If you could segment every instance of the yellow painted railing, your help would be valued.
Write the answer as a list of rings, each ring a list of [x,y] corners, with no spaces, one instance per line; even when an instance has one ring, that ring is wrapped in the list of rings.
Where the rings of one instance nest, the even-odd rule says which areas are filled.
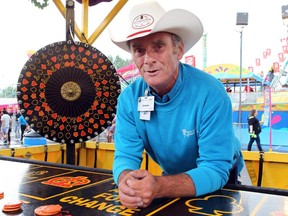
[[[262,156],[263,160],[260,159],[260,153],[255,151],[242,151],[244,157],[246,168],[250,177],[253,186],[260,186],[264,187],[273,188],[283,189],[288,190],[288,154],[279,152],[265,152]],[[261,178],[260,185],[259,184],[259,178]],[[261,166],[261,161],[263,162]]]
[[[75,146],[75,159],[76,165],[102,169],[112,170],[113,161],[115,148],[113,143],[97,142],[88,141],[84,143],[77,143]],[[4,149],[0,149],[0,155],[13,157],[20,158],[24,158],[34,160],[49,162],[67,164],[66,144],[49,144],[45,145],[23,147],[21,146],[16,148]],[[143,160],[141,165],[141,169],[147,169],[152,173],[156,175],[161,175],[162,171],[158,165],[144,152],[143,155]]]

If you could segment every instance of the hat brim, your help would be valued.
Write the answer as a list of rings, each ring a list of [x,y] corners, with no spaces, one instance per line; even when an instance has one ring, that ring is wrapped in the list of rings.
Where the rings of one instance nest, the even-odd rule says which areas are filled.
[[[129,48],[126,42],[134,39],[143,37],[157,32],[169,32],[177,35],[182,38],[184,45],[184,51],[185,53],[191,49],[199,40],[202,36],[203,32],[203,26],[200,20],[197,16],[190,12],[186,10],[182,9],[176,9],[169,11],[162,16],[152,29],[148,32],[144,32],[131,37],[119,38],[115,37],[111,31],[109,32],[112,42],[119,47],[125,51],[130,52]],[[126,35],[130,35],[128,32]]]

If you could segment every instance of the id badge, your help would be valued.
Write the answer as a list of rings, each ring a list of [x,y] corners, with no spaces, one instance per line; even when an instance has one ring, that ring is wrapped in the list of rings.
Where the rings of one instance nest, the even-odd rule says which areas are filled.
[[[149,112],[154,111],[154,98],[156,97],[152,96],[143,96],[138,98],[138,111],[143,112]]]

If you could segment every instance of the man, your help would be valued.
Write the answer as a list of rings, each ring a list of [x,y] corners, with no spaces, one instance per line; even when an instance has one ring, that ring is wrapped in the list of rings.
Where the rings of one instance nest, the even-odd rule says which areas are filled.
[[[166,197],[177,197],[198,196],[212,192],[221,188],[226,184],[229,178],[229,171],[235,168],[233,183],[237,182],[237,177],[243,166],[240,149],[240,143],[236,138],[233,131],[231,102],[222,84],[213,77],[202,71],[180,62],[186,52],[198,42],[202,35],[203,29],[201,22],[195,15],[185,10],[179,9],[165,12],[157,2],[151,1],[146,1],[131,9],[129,28],[124,38],[117,38],[111,33],[111,40],[121,48],[131,53],[132,58],[142,77],[131,84],[122,92],[118,99],[117,110],[117,124],[115,136],[115,150],[113,170],[114,181],[118,184],[119,195],[122,205],[132,208],[147,207],[155,198]],[[154,161],[160,165],[163,170],[163,176],[154,176],[145,170],[139,170],[142,159],[142,153],[144,149]],[[240,164],[235,163],[240,160]]]

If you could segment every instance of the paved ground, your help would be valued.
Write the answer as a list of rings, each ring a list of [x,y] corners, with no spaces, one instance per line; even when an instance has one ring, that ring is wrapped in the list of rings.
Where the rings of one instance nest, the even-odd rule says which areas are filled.
[[[272,145],[272,150],[276,152],[279,152],[288,153],[288,147],[287,145],[283,146],[285,145]],[[270,145],[264,144],[261,145],[264,151],[265,152],[270,151]],[[257,145],[255,141],[252,146],[252,151],[258,151]],[[247,150],[247,146],[249,145],[245,144],[242,144],[242,150]]]
[[[15,132],[11,132],[11,143],[9,145],[4,143],[3,140],[0,140],[0,148],[12,148],[22,146],[22,144],[20,140],[20,136],[19,134],[15,134]]]

